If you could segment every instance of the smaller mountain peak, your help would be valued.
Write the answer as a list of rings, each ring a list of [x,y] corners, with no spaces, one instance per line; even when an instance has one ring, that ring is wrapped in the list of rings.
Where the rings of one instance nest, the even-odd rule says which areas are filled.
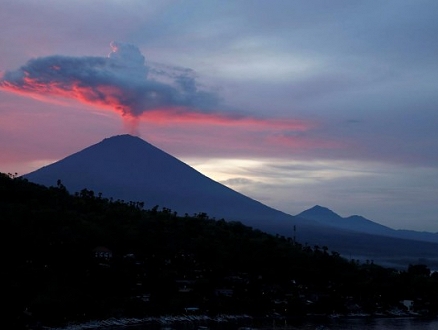
[[[318,205],[316,205],[306,211],[305,212],[309,211],[321,213],[330,214],[337,214],[330,209],[329,208]]]
[[[332,211],[329,208],[321,206],[317,204],[318,205],[316,205],[309,209],[310,210],[316,210],[320,211],[324,210],[325,211]]]
[[[318,205],[313,206],[313,207],[298,214],[297,217],[312,219],[317,220],[323,218],[327,219],[330,218],[341,218],[340,216],[328,208]]]

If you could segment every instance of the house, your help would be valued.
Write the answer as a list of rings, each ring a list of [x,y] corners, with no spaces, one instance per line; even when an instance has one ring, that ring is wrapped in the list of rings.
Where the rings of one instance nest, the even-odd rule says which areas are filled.
[[[215,292],[216,295],[219,296],[232,297],[234,293],[234,290],[232,289],[222,288],[224,289],[216,289]]]
[[[176,280],[177,288],[178,286],[178,291],[184,293],[190,292],[193,290],[193,286],[195,282],[196,281],[190,280]]]
[[[93,256],[98,259],[101,259],[108,260],[112,259],[113,255],[111,250],[103,246],[99,246],[93,249]]]
[[[399,302],[404,305],[406,308],[408,312],[412,312],[413,310],[414,302],[413,300],[409,300],[405,299],[407,300],[403,300]]]

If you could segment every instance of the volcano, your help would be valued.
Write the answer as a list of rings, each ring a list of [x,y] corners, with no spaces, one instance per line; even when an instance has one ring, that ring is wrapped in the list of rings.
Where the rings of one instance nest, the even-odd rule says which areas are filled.
[[[79,192],[83,189],[93,190],[97,194],[116,200],[143,202],[146,208],[151,208],[157,206],[169,209],[179,215],[191,215],[203,213],[212,218],[239,221],[270,230],[273,222],[282,221],[287,222],[292,226],[294,217],[265,205],[233,190],[209,178],[183,162],[143,140],[137,137],[129,135],[120,135],[108,138],[100,142],[50,165],[23,176],[30,181],[47,186],[55,186],[59,179],[70,193]]]

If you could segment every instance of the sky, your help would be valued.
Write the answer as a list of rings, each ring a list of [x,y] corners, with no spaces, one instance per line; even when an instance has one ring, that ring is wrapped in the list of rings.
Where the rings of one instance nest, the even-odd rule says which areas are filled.
[[[64,1],[0,0],[0,172],[22,175],[54,162],[111,136],[122,134],[136,135],[185,162],[207,176],[265,204],[290,214],[295,215],[315,205],[325,206],[342,216],[360,215],[391,228],[438,232],[438,19],[438,2],[434,0],[389,0],[385,1],[315,0],[168,1],[124,0]]]

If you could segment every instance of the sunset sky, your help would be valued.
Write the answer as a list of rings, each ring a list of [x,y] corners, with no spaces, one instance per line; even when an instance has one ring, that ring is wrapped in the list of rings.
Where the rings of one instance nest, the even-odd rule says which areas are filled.
[[[365,1],[338,0],[168,1],[125,0],[61,1],[1,0],[0,8],[0,172],[25,174],[114,135],[129,133],[136,135],[185,162],[209,177],[270,206],[294,215],[317,204],[330,208],[342,216],[357,214],[392,228],[438,232],[438,1],[409,0]]]

